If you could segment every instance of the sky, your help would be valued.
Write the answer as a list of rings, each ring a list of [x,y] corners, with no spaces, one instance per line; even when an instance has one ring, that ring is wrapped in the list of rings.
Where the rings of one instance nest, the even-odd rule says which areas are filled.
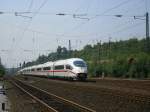
[[[71,48],[79,50],[83,48],[85,45],[89,44],[93,45],[100,41],[103,42],[113,41],[126,40],[132,38],[136,38],[140,39],[145,38],[145,14],[146,12],[150,13],[150,0],[0,0],[0,56],[3,64],[7,67],[17,67],[21,63],[36,60],[38,56],[43,54],[47,55],[52,52],[55,52],[58,46],[60,46],[68,48],[69,39],[71,42]],[[122,15],[121,17],[117,17],[116,15]],[[136,18],[135,20],[134,15]]]

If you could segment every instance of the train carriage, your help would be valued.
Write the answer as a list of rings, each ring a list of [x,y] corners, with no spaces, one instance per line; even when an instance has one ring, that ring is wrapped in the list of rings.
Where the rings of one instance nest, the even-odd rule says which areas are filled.
[[[77,80],[85,80],[87,77],[87,66],[84,60],[79,58],[71,58],[69,59],[64,60],[60,60],[53,62],[47,62],[43,64],[37,65],[36,65],[29,67],[23,69],[19,71],[18,72],[22,74],[27,75],[42,76],[52,78],[61,78]]]

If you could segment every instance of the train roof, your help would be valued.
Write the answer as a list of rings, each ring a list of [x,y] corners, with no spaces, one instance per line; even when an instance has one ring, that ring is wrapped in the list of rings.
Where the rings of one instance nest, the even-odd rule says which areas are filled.
[[[40,68],[44,65],[42,64],[37,65],[33,66],[33,68]]]
[[[52,66],[53,64],[53,62],[47,62],[43,64],[42,63],[42,67]]]
[[[68,58],[70,59],[58,60],[54,62],[61,62],[61,61],[63,62],[66,61],[64,62],[68,61],[72,61],[79,60],[83,61],[83,59],[79,58]]]
[[[59,60],[54,62],[55,65],[67,64],[68,63],[73,63],[73,61],[83,61],[83,59],[77,58],[69,58],[71,59]]]

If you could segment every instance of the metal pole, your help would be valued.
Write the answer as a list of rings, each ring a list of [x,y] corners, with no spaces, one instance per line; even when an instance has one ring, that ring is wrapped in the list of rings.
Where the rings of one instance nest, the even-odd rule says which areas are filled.
[[[71,56],[71,41],[69,39],[69,59]]]
[[[146,14],[146,44],[147,42],[146,46],[146,50],[149,54],[150,50],[150,41],[149,37],[150,39],[149,34],[149,15],[147,11]]]
[[[149,39],[149,15],[147,11],[146,16],[146,38]]]
[[[111,46],[111,37],[109,37],[108,50],[108,58],[110,59]]]
[[[71,51],[71,41],[69,39],[69,51]]]
[[[99,50],[98,51],[98,58],[99,56],[98,60],[98,64],[100,64],[101,58],[100,60],[101,56],[100,58],[101,52],[101,39],[98,46]]]

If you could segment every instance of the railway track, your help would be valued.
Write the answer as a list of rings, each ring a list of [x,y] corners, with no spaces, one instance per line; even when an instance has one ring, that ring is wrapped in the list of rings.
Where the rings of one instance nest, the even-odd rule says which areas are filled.
[[[108,87],[107,88],[103,87],[99,88],[102,90],[100,91],[105,91],[106,93],[106,94],[117,97],[118,98],[122,99],[126,99],[130,102],[134,102],[133,103],[135,102],[145,104],[150,105],[150,93],[149,95],[143,94],[139,94],[131,91],[127,91],[121,90],[119,88],[119,90],[115,88],[116,89]],[[126,84],[127,85],[129,85],[128,81]],[[93,85],[91,89],[94,87]],[[88,87],[87,85],[86,87]]]
[[[105,93],[109,93],[108,94],[113,96],[116,97],[121,100],[122,99],[126,100],[131,103],[138,103],[146,105],[150,105],[150,95],[140,94],[132,92],[127,91],[129,92],[126,91],[116,90],[109,88],[105,89],[107,88],[103,88],[101,89],[108,92]]]
[[[91,84],[79,82],[72,83],[57,81],[49,81],[41,79],[40,80],[34,79],[33,76],[30,80],[30,77],[28,80],[20,79],[21,80],[26,83],[29,84],[31,84],[37,87],[45,90],[49,92],[53,91],[53,93],[76,102],[80,102],[80,104],[85,105],[94,109],[99,112],[107,111],[114,112],[128,112],[126,111],[135,112],[149,112],[150,108],[150,94],[147,92],[145,93],[133,91],[132,88],[128,89],[129,88],[124,88],[122,86],[118,88],[107,86],[91,86]],[[147,88],[143,88],[143,90],[145,89]],[[113,81],[112,84],[114,83]],[[42,86],[45,85],[44,87]],[[35,83],[36,81],[36,85]]]
[[[83,106],[71,101],[67,100],[63,98],[47,92],[43,90],[38,88],[25,83],[17,79],[14,79],[14,77],[11,81],[12,85],[13,84],[21,90],[27,94],[40,104],[40,105],[43,109],[44,111],[49,112],[96,112],[96,111]]]

